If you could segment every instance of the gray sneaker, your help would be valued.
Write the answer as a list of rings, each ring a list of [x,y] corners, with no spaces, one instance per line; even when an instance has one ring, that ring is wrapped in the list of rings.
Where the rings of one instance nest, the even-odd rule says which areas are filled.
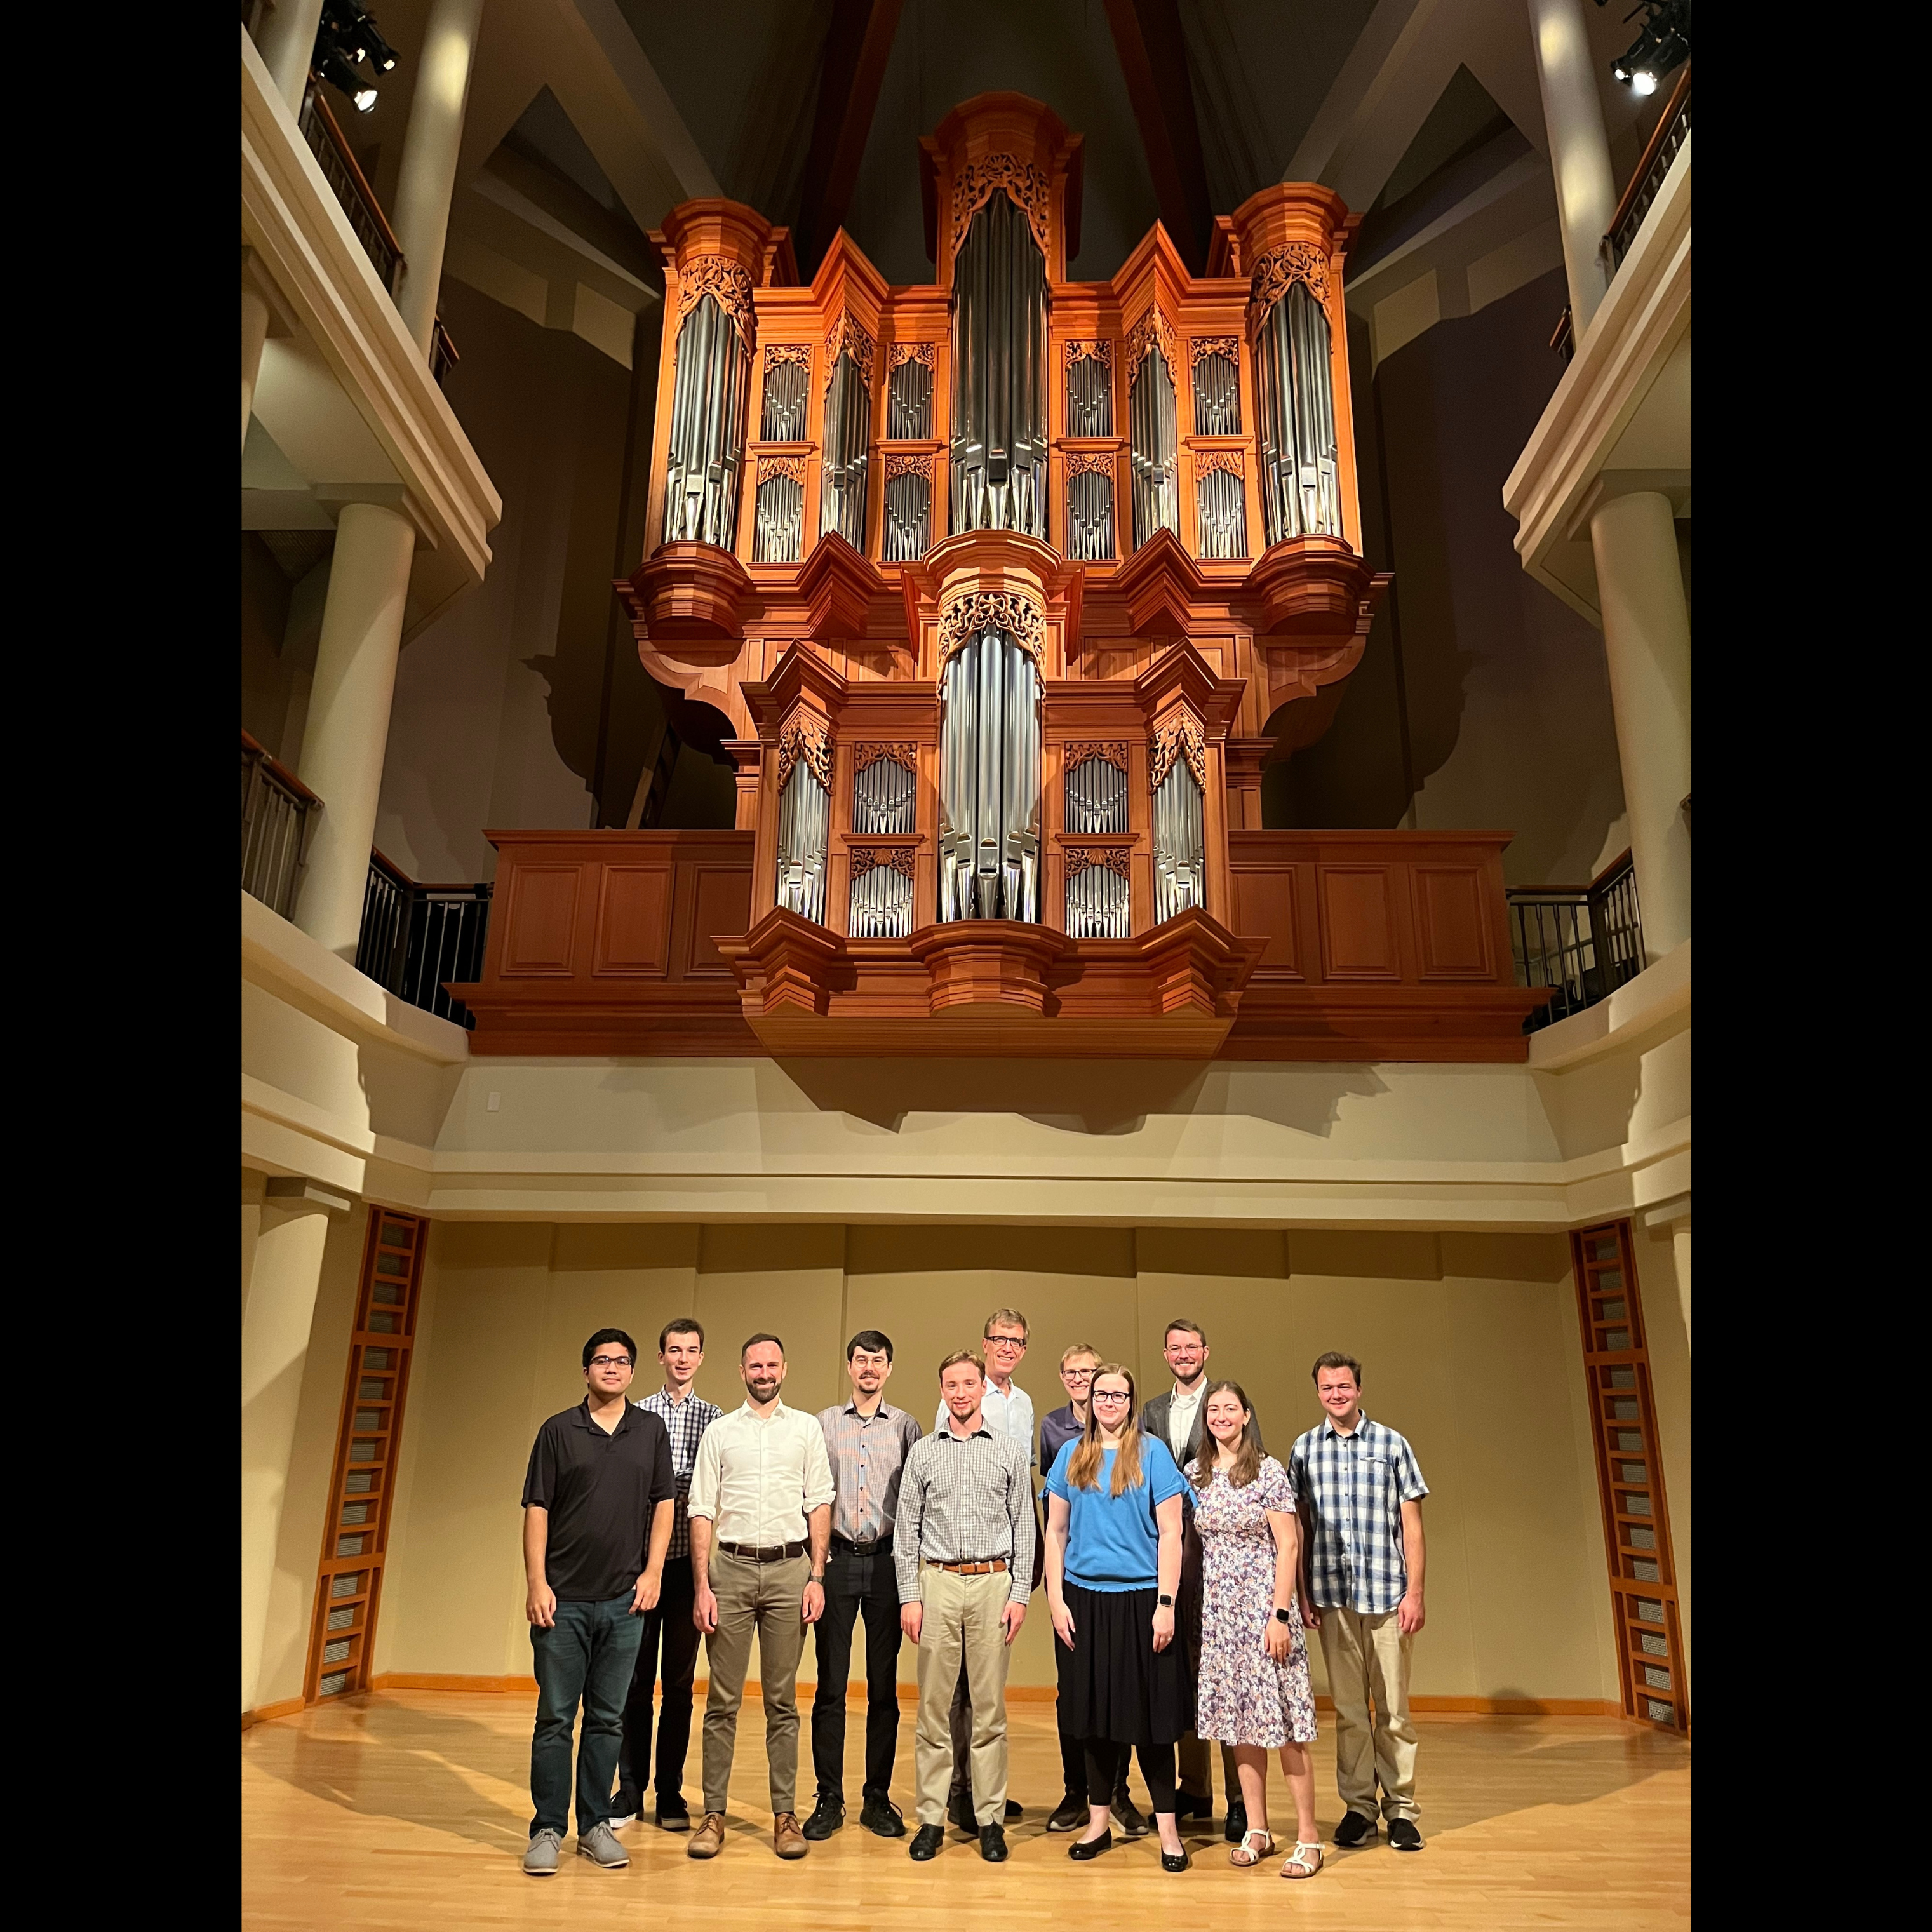
[[[538,1830],[531,1838],[522,1862],[522,1868],[526,1874],[534,1876],[555,1875],[558,1869],[561,1834],[547,1828]]]
[[[588,1832],[580,1832],[578,1845],[578,1856],[590,1858],[607,1870],[626,1867],[630,1862],[628,1855],[604,1823],[593,1824]]]

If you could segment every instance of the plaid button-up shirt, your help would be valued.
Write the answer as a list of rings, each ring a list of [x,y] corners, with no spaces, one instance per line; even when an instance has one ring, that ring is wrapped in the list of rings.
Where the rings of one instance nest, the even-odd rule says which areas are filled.
[[[1401,1504],[1430,1493],[1410,1446],[1401,1435],[1358,1414],[1358,1427],[1349,1435],[1338,1432],[1329,1418],[1296,1439],[1288,1470],[1296,1496],[1305,1504],[1311,1527],[1308,1564],[1310,1596],[1317,1609],[1346,1607],[1362,1615],[1382,1615],[1396,1609],[1406,1591],[1407,1576],[1401,1524]]]
[[[921,1600],[920,1564],[1009,1558],[1010,1601],[1025,1604],[1030,1592],[1036,1526],[1028,1447],[987,1426],[983,1419],[971,1436],[961,1437],[949,1423],[916,1443],[907,1456],[899,1490],[893,1553],[902,1604]]]
[[[668,1558],[689,1556],[688,1504],[692,1475],[700,1439],[707,1427],[723,1413],[721,1408],[688,1392],[682,1401],[674,1401],[663,1388],[634,1404],[663,1420],[670,1438],[676,1496],[673,1532],[667,1553]]]
[[[872,1417],[861,1418],[854,1401],[826,1408],[818,1413],[836,1485],[831,1523],[832,1534],[854,1543],[874,1540],[892,1533],[904,1460],[921,1433],[918,1422],[908,1413],[880,1402]]]

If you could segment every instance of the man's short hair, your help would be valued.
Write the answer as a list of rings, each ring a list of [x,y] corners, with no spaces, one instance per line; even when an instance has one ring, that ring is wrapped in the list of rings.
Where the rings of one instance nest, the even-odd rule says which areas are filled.
[[[1097,1365],[1102,1358],[1099,1352],[1091,1344],[1076,1343],[1064,1350],[1060,1359],[1060,1366],[1064,1370],[1072,1359],[1082,1355],[1090,1357]]]
[[[1337,1370],[1346,1369],[1350,1372],[1358,1389],[1363,1385],[1364,1378],[1360,1364],[1349,1354],[1330,1350],[1316,1358],[1310,1377],[1318,1382],[1319,1374],[1323,1370]]]
[[[1010,1308],[1003,1308],[995,1311],[988,1317],[982,1329],[982,1339],[989,1339],[994,1328],[1000,1325],[1017,1326],[1021,1331],[1022,1341],[1025,1340],[1028,1333],[1028,1324],[1024,1315],[1017,1310]]]
[[[658,1345],[658,1353],[662,1354],[670,1336],[674,1334],[695,1334],[701,1352],[706,1344],[703,1326],[695,1318],[676,1318],[669,1322],[661,1330]]]
[[[874,1328],[856,1332],[848,1342],[845,1358],[849,1364],[856,1352],[862,1350],[868,1353],[884,1352],[890,1364],[893,1358],[893,1346],[889,1336]]]
[[[637,1346],[632,1336],[619,1328],[605,1328],[597,1331],[584,1343],[581,1365],[587,1370],[595,1354],[604,1343],[616,1342],[622,1345],[634,1368],[638,1358]]]
[[[760,1332],[747,1339],[741,1346],[740,1356],[741,1366],[752,1347],[768,1342],[776,1345],[782,1359],[785,1355],[784,1346],[781,1338],[774,1334]]]
[[[953,1352],[944,1358],[939,1366],[938,1373],[942,1383],[945,1373],[950,1367],[964,1364],[970,1364],[975,1366],[982,1381],[986,1378],[984,1358],[973,1352],[963,1350]]]
[[[1205,1330],[1199,1324],[1188,1318],[1178,1318],[1168,1322],[1163,1331],[1163,1346],[1168,1336],[1177,1331],[1190,1334],[1196,1336],[1204,1348],[1208,1345]]]

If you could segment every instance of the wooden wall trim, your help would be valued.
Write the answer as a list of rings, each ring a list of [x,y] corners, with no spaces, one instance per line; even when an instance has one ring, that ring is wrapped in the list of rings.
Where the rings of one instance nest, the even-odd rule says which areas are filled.
[[[257,1724],[298,1714],[305,1708],[305,1702],[303,1697],[297,1696],[244,1710],[242,1713],[242,1729],[244,1732]]]

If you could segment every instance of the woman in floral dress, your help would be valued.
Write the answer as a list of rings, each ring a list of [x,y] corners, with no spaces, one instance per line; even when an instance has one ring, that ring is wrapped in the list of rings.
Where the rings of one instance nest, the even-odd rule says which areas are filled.
[[[1281,1872],[1286,1879],[1312,1878],[1323,1862],[1315,1817],[1313,1772],[1307,1748],[1317,1733],[1306,1646],[1295,1596],[1300,1540],[1294,1491],[1282,1463],[1261,1454],[1252,1426],[1252,1408],[1239,1384],[1225,1380],[1212,1382],[1204,1396],[1204,1452],[1185,1469],[1196,1490],[1196,1519],[1203,1551],[1202,1613],[1196,1734],[1232,1746],[1250,1828],[1228,1856],[1235,1866],[1253,1866],[1276,1849],[1267,1827],[1268,1751],[1277,1748],[1297,1814],[1297,1841]]]

